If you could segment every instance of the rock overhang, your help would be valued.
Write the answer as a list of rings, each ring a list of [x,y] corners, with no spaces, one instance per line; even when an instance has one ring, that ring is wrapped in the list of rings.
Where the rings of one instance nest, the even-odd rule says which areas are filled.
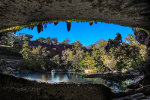
[[[91,21],[102,22],[111,23],[132,27],[141,27],[150,30],[150,24],[149,26],[150,18],[150,9],[148,0],[2,0],[4,1],[0,1],[0,21],[0,33],[10,31],[15,31],[25,27],[36,26],[44,24],[48,22],[52,22],[65,21],[69,23],[72,21],[86,21],[93,22]]]

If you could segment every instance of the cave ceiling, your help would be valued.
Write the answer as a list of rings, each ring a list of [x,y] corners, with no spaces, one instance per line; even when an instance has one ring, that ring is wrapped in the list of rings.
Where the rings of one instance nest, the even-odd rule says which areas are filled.
[[[1,33],[6,31],[6,29],[10,28],[10,30],[14,30],[13,29],[12,27],[19,26],[28,27],[26,26],[31,25],[36,22],[37,26],[40,22],[43,23],[49,22],[64,21],[96,21],[110,23],[118,24],[120,25],[132,27],[141,27],[145,29],[150,30],[150,9],[148,0],[0,0],[0,31]]]

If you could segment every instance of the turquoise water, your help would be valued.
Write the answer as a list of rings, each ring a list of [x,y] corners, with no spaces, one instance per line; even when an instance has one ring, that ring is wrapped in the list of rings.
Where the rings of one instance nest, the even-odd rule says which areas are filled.
[[[106,80],[104,80],[100,78],[86,78],[85,79],[84,74],[80,73],[68,72],[57,72],[45,73],[41,73],[34,72],[30,73],[14,73],[13,75],[17,77],[26,78],[24,79],[32,80],[40,82],[44,82],[52,84],[66,83],[71,84],[71,83],[82,84],[92,83],[95,84],[101,84],[105,85],[109,87],[115,92],[121,92],[126,90],[126,86],[131,83],[132,83],[132,80],[127,80],[122,82],[118,82]]]

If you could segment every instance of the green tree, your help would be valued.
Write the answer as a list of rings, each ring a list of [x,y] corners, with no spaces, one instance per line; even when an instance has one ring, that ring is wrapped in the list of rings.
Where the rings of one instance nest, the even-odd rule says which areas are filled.
[[[129,34],[128,35],[125,39],[126,43],[127,43],[131,46],[135,46],[139,48],[140,55],[142,56],[142,60],[145,61],[146,61],[147,57],[147,49],[146,45],[141,44],[135,39],[135,35]]]
[[[61,43],[64,44],[69,44],[70,40],[67,38]]]
[[[118,37],[122,37],[117,35],[117,36],[115,39],[109,40],[106,47],[105,48],[106,52],[102,52],[102,54],[101,58],[105,66],[106,66],[111,70],[113,71],[114,70],[120,71],[124,69],[128,70],[130,69],[137,68],[135,67],[139,65],[139,64],[143,62],[142,55],[141,57],[140,51],[140,47],[139,49],[138,45],[136,41],[134,41],[134,36],[130,36],[126,38],[129,42],[128,43],[124,43],[119,39],[121,38],[117,38]]]
[[[57,45],[58,41],[57,38],[52,38],[51,40],[53,45]]]
[[[96,65],[95,66],[98,72],[105,72],[106,71],[106,67],[104,65],[102,60],[101,59],[102,52],[101,54],[102,50],[101,48],[101,50],[97,49],[93,49],[91,57],[95,60]]]
[[[136,35],[130,34],[129,33],[127,37],[125,37],[125,42],[130,44],[131,43],[138,43],[138,41],[136,41],[135,36]]]
[[[26,39],[24,39],[24,43],[22,47],[21,53],[23,57],[23,59],[20,63],[21,68],[26,69],[37,71],[41,70],[45,70],[46,63],[45,62],[43,57],[39,55],[39,50],[41,49],[35,49],[38,50],[35,54],[33,52],[31,46],[29,46],[29,41]]]
[[[65,49],[67,50],[62,51],[62,55],[61,60],[62,58],[63,64],[64,64],[66,68],[70,69],[74,69],[73,68],[71,64],[73,63],[71,63],[73,59],[73,55],[74,56],[71,50],[69,49]]]
[[[82,49],[83,46],[80,41],[77,41],[73,43],[74,47],[73,46],[73,50],[77,50]]]
[[[82,61],[80,62],[80,66],[86,69],[90,69],[94,70],[96,65],[97,65],[97,64],[93,57],[92,58],[88,52],[86,52],[84,57]]]
[[[50,37],[48,37],[45,39],[45,43],[49,45],[53,44],[52,43],[52,41]]]
[[[25,34],[25,38],[29,41],[33,38],[33,35],[27,34]]]
[[[42,43],[44,43],[45,39],[46,38],[40,37],[37,39],[35,40]]]
[[[84,56],[84,51],[82,50],[76,50],[76,54],[73,53],[73,50],[68,49],[63,51],[62,60],[64,64],[64,66],[65,64],[67,68],[77,70],[81,70],[80,66],[79,65],[82,60]]]

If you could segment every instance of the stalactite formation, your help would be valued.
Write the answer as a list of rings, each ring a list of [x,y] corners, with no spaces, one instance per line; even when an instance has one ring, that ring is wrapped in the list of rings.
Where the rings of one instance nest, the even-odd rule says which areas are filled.
[[[57,21],[65,21],[69,20],[74,21],[94,21],[101,22],[118,24],[120,25],[132,27],[140,27],[145,29],[150,30],[150,20],[150,16],[149,12],[150,8],[149,0],[25,0],[18,2],[20,0],[0,0],[0,33],[12,30],[16,30],[13,27],[23,25],[27,25],[33,22],[37,22],[38,23],[42,21],[48,21],[52,22]],[[20,30],[23,27],[19,27]],[[55,26],[56,24],[58,22],[55,22]],[[34,25],[37,26],[38,24]]]
[[[43,25],[37,25],[37,29],[38,33],[42,32],[43,30]]]
[[[30,25],[28,28],[29,29],[31,29]]]
[[[35,29],[34,28],[34,26],[31,26],[31,30]]]
[[[57,25],[58,23],[58,21],[54,21],[54,25]]]
[[[93,25],[93,21],[91,21],[89,22],[90,26]]]
[[[71,27],[71,22],[67,22],[67,27],[68,33],[70,31]]]

